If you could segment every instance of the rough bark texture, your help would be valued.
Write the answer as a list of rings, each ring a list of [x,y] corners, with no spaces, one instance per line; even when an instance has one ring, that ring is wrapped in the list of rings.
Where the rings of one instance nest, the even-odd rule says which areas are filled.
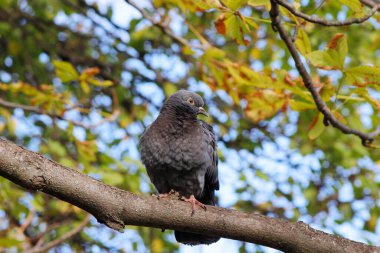
[[[76,170],[68,168],[46,158],[40,154],[29,151],[8,141],[0,139],[0,175],[23,187],[32,190],[41,191],[73,204],[94,215],[98,221],[116,230],[122,230],[125,225],[134,225],[193,232],[250,242],[274,248],[286,252],[332,252],[336,253],[343,252],[380,252],[380,247],[370,246],[316,230],[301,222],[294,223],[281,219],[270,218],[257,214],[251,214],[233,210],[209,206],[206,212],[199,208],[192,218],[190,204],[177,200],[176,197],[158,200],[154,197],[136,195],[108,185],[83,174]]]

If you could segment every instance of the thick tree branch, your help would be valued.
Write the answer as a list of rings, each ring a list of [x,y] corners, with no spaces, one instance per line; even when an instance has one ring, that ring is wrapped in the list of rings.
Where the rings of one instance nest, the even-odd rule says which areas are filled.
[[[314,16],[310,16],[302,12],[295,10],[292,5],[284,1],[280,0],[275,0],[276,3],[282,6],[288,10],[294,15],[310,22],[319,24],[325,26],[345,26],[349,25],[362,23],[364,22],[373,16],[380,8],[380,4],[376,4],[370,7],[372,7],[372,8],[366,15],[360,18],[352,18],[342,21],[327,20]]]
[[[330,123],[334,127],[341,130],[344,134],[352,134],[360,137],[364,146],[370,146],[374,138],[380,134],[380,125],[372,132],[367,134],[355,129],[349,127],[338,120],[329,109],[328,107],[313,84],[312,79],[301,60],[300,56],[293,42],[291,36],[287,32],[281,21],[279,10],[278,0],[271,0],[272,7],[270,13],[271,18],[272,22],[272,26],[274,30],[279,32],[281,38],[285,43],[295,62],[296,67],[302,78],[305,86],[310,92],[313,98],[318,109],[324,116],[324,123],[327,127]]]
[[[141,196],[110,186],[83,174],[78,171],[63,166],[38,154],[4,140],[0,138],[0,175],[25,188],[44,192],[79,207],[95,216],[99,222],[103,223],[113,229],[122,230],[125,225],[132,225],[179,230],[219,236],[263,245],[287,252],[380,252],[380,247],[370,246],[318,231],[301,222],[294,223],[281,219],[270,218],[257,214],[244,213],[239,211],[209,206],[207,211],[199,210],[191,217],[191,208],[187,203],[180,201],[176,198],[171,198],[159,200],[155,197],[149,196]]]

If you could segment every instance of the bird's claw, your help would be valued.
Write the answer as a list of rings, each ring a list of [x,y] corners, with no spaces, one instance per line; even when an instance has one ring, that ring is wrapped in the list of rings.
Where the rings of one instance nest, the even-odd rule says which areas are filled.
[[[186,202],[188,202],[192,204],[192,211],[191,215],[192,217],[195,213],[195,206],[197,205],[199,206],[206,211],[207,209],[206,205],[205,205],[199,201],[193,196],[195,195],[192,195],[188,198],[182,196],[181,199],[182,200]]]
[[[158,200],[170,197],[172,195],[178,194],[177,193],[175,190],[171,189],[168,193],[160,194],[157,195],[157,198]]]

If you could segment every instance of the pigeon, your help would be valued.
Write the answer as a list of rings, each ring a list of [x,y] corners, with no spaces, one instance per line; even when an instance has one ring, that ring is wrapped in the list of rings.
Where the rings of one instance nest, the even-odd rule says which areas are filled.
[[[159,115],[153,123],[146,128],[139,142],[139,148],[141,155],[141,159],[146,168],[150,179],[161,196],[166,196],[174,191],[179,193],[183,200],[191,203],[193,216],[196,206],[197,205],[207,210],[205,205],[215,205],[214,195],[216,190],[219,190],[217,148],[212,126],[196,117],[200,114],[208,116],[204,108],[204,102],[200,95],[186,90],[180,90],[169,97],[163,105]],[[221,238],[214,236],[209,236],[181,231],[175,231],[176,240],[181,243],[189,245],[210,244],[219,240]]]

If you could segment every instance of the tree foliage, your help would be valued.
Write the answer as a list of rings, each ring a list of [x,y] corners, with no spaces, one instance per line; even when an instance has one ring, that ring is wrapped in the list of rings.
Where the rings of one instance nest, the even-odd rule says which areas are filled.
[[[300,220],[331,232],[347,236],[347,228],[356,235],[352,239],[375,245],[379,228],[379,142],[376,135],[369,141],[356,134],[349,135],[331,126],[331,120],[320,110],[310,89],[319,94],[329,113],[342,124],[363,133],[377,132],[380,110],[379,91],[380,77],[378,15],[369,1],[295,1],[289,4],[291,11],[280,3],[279,15],[312,80],[311,89],[300,74],[289,50],[272,25],[270,11],[276,1],[263,0],[227,1],[210,0],[124,1],[106,4],[83,0],[39,1],[0,0],[0,135],[40,153],[64,165],[75,168],[108,184],[133,192],[154,192],[144,169],[140,162],[136,146],[143,129],[154,119],[165,97],[182,88],[200,92],[204,97],[211,117],[206,120],[216,128],[219,142],[221,192],[219,198],[223,206],[296,221]],[[68,233],[87,220],[86,214],[76,207],[41,193],[25,191],[0,177],[0,252],[12,247],[19,250],[44,245]],[[143,227],[128,227],[123,235],[105,229],[92,220],[82,232],[78,232],[56,247],[82,251],[124,249],[131,252],[147,249],[153,252],[172,251],[179,249],[170,233]],[[317,16],[325,22],[363,19],[363,23],[341,26],[324,26],[297,16],[298,12],[306,14],[314,21]],[[240,252],[253,252],[259,248],[239,242]],[[126,236],[130,241],[123,244],[117,243]]]

